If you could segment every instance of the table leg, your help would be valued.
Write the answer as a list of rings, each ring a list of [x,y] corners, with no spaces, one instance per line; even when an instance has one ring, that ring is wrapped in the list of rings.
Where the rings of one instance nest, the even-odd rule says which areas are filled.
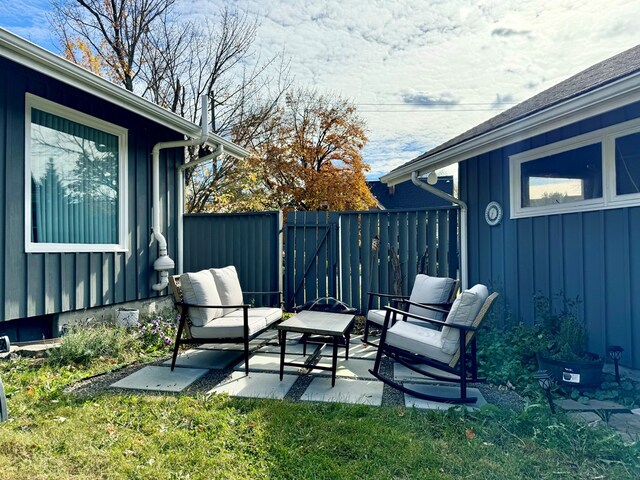
[[[338,347],[339,341],[338,336],[334,336],[333,339],[333,351],[332,372],[332,387],[336,386],[335,385],[335,382],[337,369],[337,365]]]
[[[283,379],[284,369],[285,356],[286,340],[286,330],[281,330],[281,334],[282,334],[281,338],[280,365],[280,381],[284,380]]]
[[[350,332],[347,332],[345,335],[345,340],[346,342],[345,347],[346,351],[345,358],[347,360],[349,359],[349,355],[350,337]]]

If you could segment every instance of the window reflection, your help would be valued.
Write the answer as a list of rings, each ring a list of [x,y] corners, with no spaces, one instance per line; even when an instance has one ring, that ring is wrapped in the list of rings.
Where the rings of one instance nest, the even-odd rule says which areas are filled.
[[[521,163],[521,207],[535,207],[576,202],[602,197],[602,148],[600,142],[527,162]]]

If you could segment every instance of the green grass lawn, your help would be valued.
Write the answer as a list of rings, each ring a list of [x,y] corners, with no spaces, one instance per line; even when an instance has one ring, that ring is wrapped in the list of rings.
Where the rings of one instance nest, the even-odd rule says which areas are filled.
[[[608,430],[578,426],[562,416],[552,417],[545,406],[530,405],[522,414],[487,408],[475,413],[453,412],[448,413],[335,404],[313,404],[266,400],[244,400],[219,397],[103,393],[87,398],[64,393],[64,387],[82,378],[114,367],[100,358],[84,367],[57,366],[43,361],[25,359],[0,362],[0,371],[8,396],[11,421],[0,424],[0,479],[120,478],[125,479],[244,479],[248,478],[301,479],[361,479],[413,478],[417,479],[624,478],[640,478],[640,451],[637,445],[625,445]]]

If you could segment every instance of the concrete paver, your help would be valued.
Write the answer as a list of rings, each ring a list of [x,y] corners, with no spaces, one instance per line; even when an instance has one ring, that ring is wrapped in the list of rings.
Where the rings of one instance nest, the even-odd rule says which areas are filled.
[[[302,395],[301,400],[324,402],[334,402],[356,404],[365,404],[378,406],[382,404],[383,389],[383,382],[342,378],[336,378],[335,387],[331,388],[331,381],[330,377],[315,377],[306,390]]]
[[[220,394],[225,393],[231,396],[258,398],[264,398],[283,399],[286,394],[298,377],[295,375],[285,375],[281,382],[277,373],[250,372],[248,376],[239,371],[233,371],[230,376],[207,393],[214,394]]]
[[[119,388],[173,392],[179,392],[183,390],[195,381],[207,373],[208,369],[186,368],[177,368],[172,371],[169,367],[163,366],[147,366],[111,385],[112,388]]]

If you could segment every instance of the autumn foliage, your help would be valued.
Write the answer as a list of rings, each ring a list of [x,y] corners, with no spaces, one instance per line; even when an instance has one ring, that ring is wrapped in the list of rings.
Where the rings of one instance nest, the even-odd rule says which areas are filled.
[[[358,210],[367,208],[375,203],[365,181],[365,174],[369,168],[362,158],[361,152],[367,140],[363,122],[358,116],[354,105],[340,98],[331,98],[313,91],[300,89],[286,95],[285,105],[279,110],[276,121],[277,125],[270,140],[257,149],[249,160],[252,168],[258,171],[258,184],[253,187],[252,194],[257,198],[262,198],[267,207],[288,210]]]

